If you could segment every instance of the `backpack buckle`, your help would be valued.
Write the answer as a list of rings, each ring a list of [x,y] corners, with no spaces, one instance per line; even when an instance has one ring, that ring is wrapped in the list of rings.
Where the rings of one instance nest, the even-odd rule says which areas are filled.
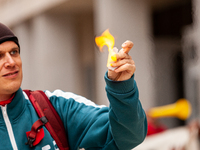
[[[48,119],[44,116],[38,119],[40,119],[40,120],[43,124],[44,126],[48,121]]]
[[[33,143],[35,140],[35,138],[31,139],[32,138],[28,137],[28,140],[25,144],[30,146],[32,148],[33,147]]]

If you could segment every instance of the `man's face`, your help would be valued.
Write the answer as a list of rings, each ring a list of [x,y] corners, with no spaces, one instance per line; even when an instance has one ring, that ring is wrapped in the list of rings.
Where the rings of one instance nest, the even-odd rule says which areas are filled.
[[[15,42],[11,41],[7,41],[5,42],[0,44],[0,102],[4,98],[8,97],[19,89],[21,85],[22,79],[22,63],[19,52],[19,48]]]

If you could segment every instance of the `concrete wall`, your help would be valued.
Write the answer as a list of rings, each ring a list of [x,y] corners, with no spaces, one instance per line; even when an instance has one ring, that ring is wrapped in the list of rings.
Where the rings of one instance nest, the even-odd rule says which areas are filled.
[[[80,70],[79,61],[77,61],[79,57],[77,49],[78,49],[76,37],[74,24],[73,19],[69,18],[63,18],[50,16],[43,14],[33,19],[28,23],[24,26],[29,26],[28,35],[29,39],[27,47],[23,47],[24,42],[21,39],[25,35],[20,34],[19,38],[22,42],[22,52],[21,56],[24,63],[24,77],[23,88],[46,89],[53,90],[57,88],[60,88],[64,90],[75,90],[79,91],[81,86],[76,86],[80,81]],[[21,29],[19,25],[19,29],[15,28],[16,33]],[[65,85],[70,85],[70,89],[68,86]],[[30,65],[26,65],[27,62]],[[26,39],[26,37],[23,38]]]

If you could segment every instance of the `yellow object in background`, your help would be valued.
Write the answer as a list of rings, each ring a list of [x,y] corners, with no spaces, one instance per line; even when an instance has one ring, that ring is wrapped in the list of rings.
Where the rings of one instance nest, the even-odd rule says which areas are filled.
[[[176,103],[163,106],[151,108],[148,112],[148,115],[153,118],[170,117],[176,117],[182,120],[186,120],[190,116],[192,111],[191,104],[185,99],[178,99]]]

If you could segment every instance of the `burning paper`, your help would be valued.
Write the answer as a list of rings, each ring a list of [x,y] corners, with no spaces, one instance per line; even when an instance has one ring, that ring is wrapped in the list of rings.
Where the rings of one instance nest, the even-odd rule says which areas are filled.
[[[115,46],[114,48],[115,40],[114,38],[110,33],[108,29],[107,30],[103,32],[101,36],[95,38],[95,41],[101,52],[102,52],[102,50],[103,46],[107,46],[108,48],[109,53],[107,63],[107,67],[112,70],[116,69],[115,68],[111,66],[112,62],[116,62],[117,60],[116,54],[118,53],[118,50]]]

